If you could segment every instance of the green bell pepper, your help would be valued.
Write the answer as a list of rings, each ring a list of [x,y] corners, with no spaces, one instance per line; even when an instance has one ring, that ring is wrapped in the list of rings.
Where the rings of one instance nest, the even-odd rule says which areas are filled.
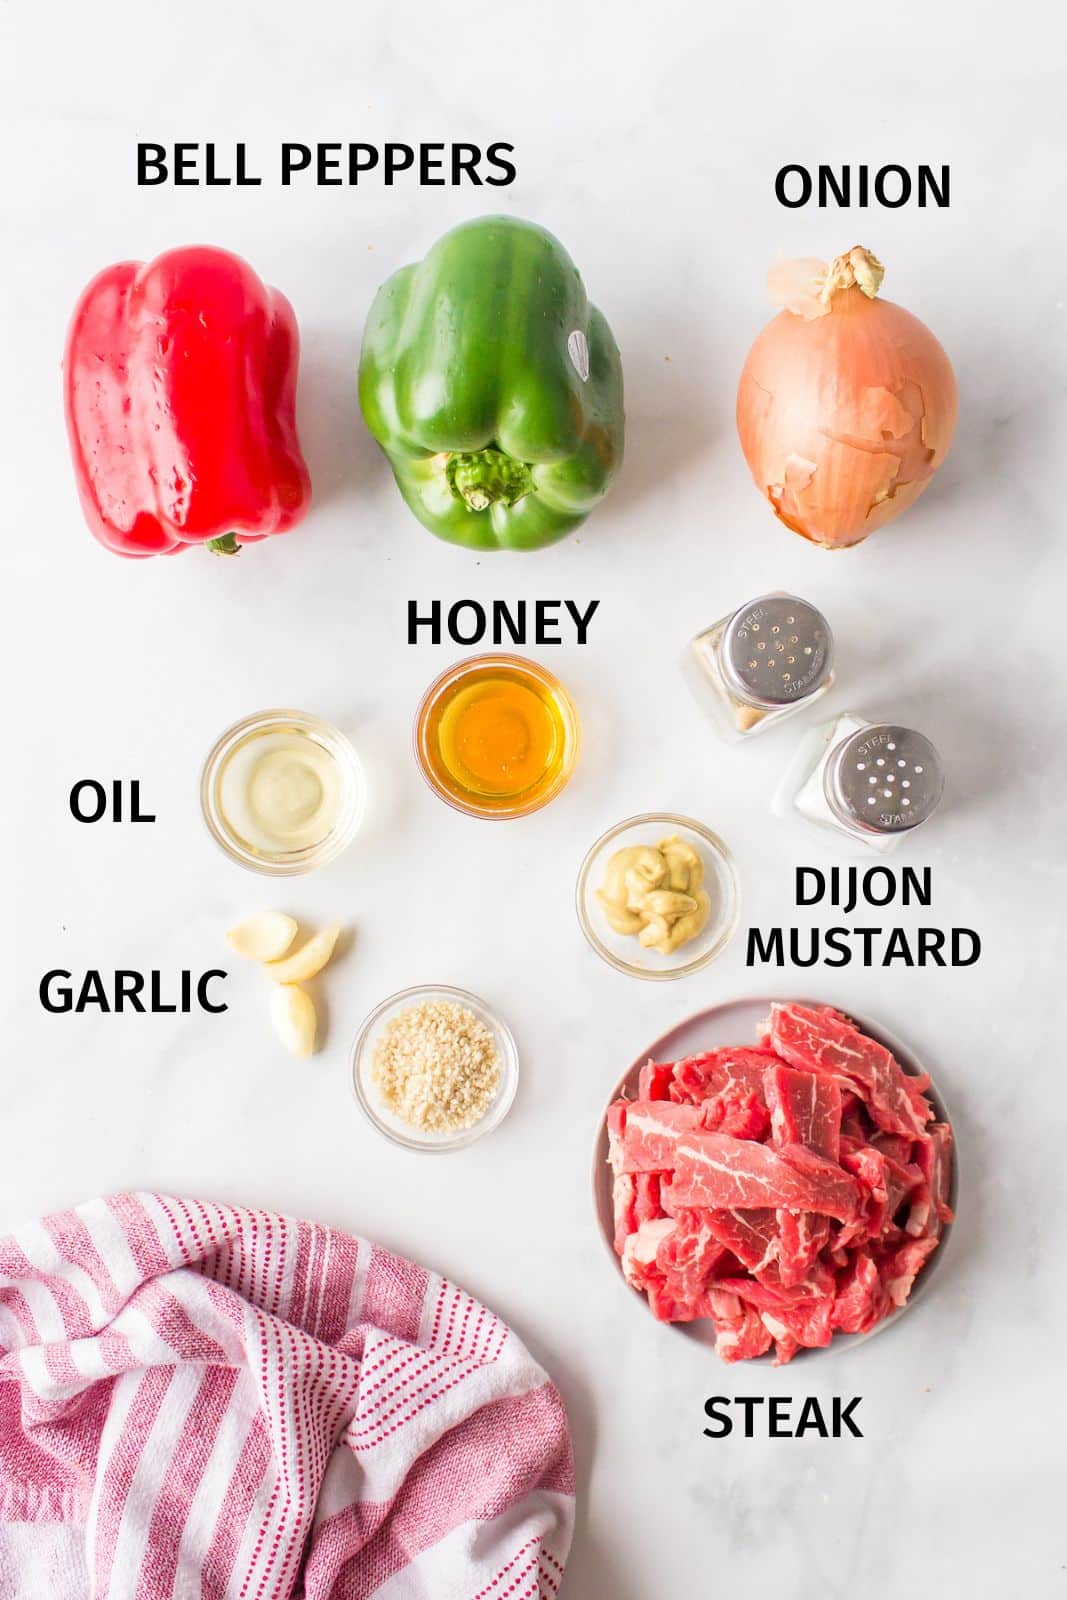
[[[602,313],[588,304],[580,275],[560,243],[544,229],[513,217],[489,216],[462,224],[442,237],[422,262],[399,269],[379,290],[370,312],[360,361],[359,398],[367,425],[387,456],[404,499],[423,525],[440,538],[472,548],[532,550],[554,543],[579,525],[606,492],[622,460],[624,427],[621,362],[615,342]]]

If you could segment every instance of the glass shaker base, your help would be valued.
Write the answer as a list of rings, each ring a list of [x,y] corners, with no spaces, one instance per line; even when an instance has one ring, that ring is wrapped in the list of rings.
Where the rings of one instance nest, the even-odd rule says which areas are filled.
[[[895,849],[900,840],[901,834],[876,834],[845,824],[831,809],[824,792],[824,773],[832,752],[841,742],[868,725],[867,720],[850,713],[843,713],[834,723],[813,732],[803,741],[772,798],[772,811],[783,819],[799,816],[836,836],[842,845],[850,844],[863,853],[883,855]]]

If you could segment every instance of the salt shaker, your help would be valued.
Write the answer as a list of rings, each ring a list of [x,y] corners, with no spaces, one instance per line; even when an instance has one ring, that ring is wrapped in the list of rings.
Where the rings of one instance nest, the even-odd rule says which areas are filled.
[[[696,665],[700,684],[710,691],[701,698],[710,705],[719,734],[733,742],[768,728],[820,698],[832,685],[833,636],[827,622],[815,606],[785,592],[774,592],[752,601],[710,626],[690,643],[690,658]]]
[[[894,724],[869,722],[851,713],[843,713],[802,751],[787,781],[784,799],[809,821],[834,829],[878,854],[892,849],[902,835],[921,825],[934,812],[942,796],[943,769],[936,749],[922,733]]]

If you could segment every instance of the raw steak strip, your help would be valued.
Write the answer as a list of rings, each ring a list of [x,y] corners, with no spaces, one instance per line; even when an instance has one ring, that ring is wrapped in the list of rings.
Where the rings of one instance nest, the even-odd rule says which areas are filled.
[[[848,1221],[857,1213],[860,1197],[858,1185],[838,1167],[796,1146],[778,1154],[767,1146],[712,1132],[685,1133],[677,1141],[674,1178],[671,1188],[671,1204],[719,1210],[771,1207],[815,1211]]]
[[[657,1172],[674,1169],[677,1137],[682,1133],[699,1129],[703,1113],[699,1106],[678,1105],[668,1101],[635,1101],[627,1107],[622,1138],[622,1158],[619,1170],[624,1173]]]
[[[756,1358],[762,1355],[770,1348],[772,1337],[755,1308],[744,1305],[736,1295],[714,1289],[708,1294],[708,1311],[716,1330],[716,1350],[721,1359],[729,1363]]]
[[[915,1138],[922,1137],[933,1112],[913,1079],[907,1078],[889,1051],[861,1033],[851,1022],[829,1009],[810,1008],[794,1003],[772,1005],[767,1034],[775,1051],[793,1067],[849,1080],[865,1098],[875,1123],[885,1131]]]
[[[771,1119],[771,1136],[775,1146],[802,1145],[830,1161],[837,1162],[840,1156],[842,1103],[841,1089],[834,1080],[813,1072],[803,1072],[777,1062],[764,1070],[764,1088]],[[784,1284],[795,1285],[801,1282],[829,1239],[829,1218],[809,1211],[797,1213],[781,1209],[778,1214],[780,1272]]]
[[[798,1341],[783,1331],[774,1339],[775,1349],[775,1356],[772,1366],[779,1367],[790,1362],[801,1347]]]
[[[770,1208],[757,1209],[717,1210],[702,1213],[708,1228],[723,1247],[730,1251],[749,1271],[760,1272],[776,1258],[779,1249],[778,1214]]]
[[[674,1078],[674,1063],[656,1063],[650,1060],[640,1071],[638,1082],[638,1099],[644,1101],[660,1101],[668,1099],[670,1087]]]
[[[903,1166],[887,1154],[885,1158],[887,1197],[886,1217],[888,1222],[894,1218],[905,1198],[914,1193],[922,1184],[922,1171],[919,1165],[911,1163]]]
[[[916,1163],[921,1173],[921,1178],[909,1211],[906,1230],[912,1236],[938,1238],[943,1224],[952,1220],[952,1213],[948,1203],[951,1173],[953,1134],[948,1124],[932,1124],[928,1131],[928,1138],[919,1145],[916,1151]]]
[[[811,1186],[817,1198],[803,1206],[797,1207],[785,1202],[785,1209],[807,1209],[842,1220],[848,1220],[856,1214],[862,1203],[862,1190],[855,1180],[838,1165],[801,1146],[793,1145],[782,1149],[781,1156],[799,1178],[806,1180]]]
[[[779,1240],[778,1263],[783,1286],[795,1286],[803,1281],[829,1239],[830,1219],[810,1211],[796,1213],[780,1209],[776,1214]],[[753,1267],[753,1271],[758,1273],[761,1269]]]
[[[882,1283],[894,1306],[900,1307],[907,1301],[915,1280],[928,1258],[938,1246],[938,1240],[932,1236],[908,1241],[887,1254],[882,1265]]]
[[[687,1099],[694,1103],[701,1103],[727,1092],[738,1095],[755,1094],[763,1103],[763,1073],[776,1057],[768,1050],[739,1046],[723,1048],[693,1057],[684,1058],[674,1065],[674,1085],[671,1098]]]
[[[707,1314],[706,1293],[715,1271],[726,1265],[737,1266],[734,1257],[721,1246],[696,1213],[682,1213],[681,1220],[663,1216],[642,1221],[624,1242],[620,1254],[624,1276],[630,1285],[647,1296],[654,1315],[662,1321],[688,1321]]]
[[[707,1057],[694,1057],[684,1059],[674,1064],[672,1081],[669,1088],[669,1098],[676,1103],[703,1104],[707,1092],[708,1076],[705,1064]]]
[[[608,1141],[608,1159],[614,1173],[618,1175],[622,1169],[623,1139],[627,1112],[629,1105],[628,1101],[619,1099],[610,1106],[607,1113],[606,1122]]]
[[[656,1265],[664,1274],[668,1289],[680,1303],[693,1307],[694,1315],[702,1315],[705,1307],[698,1303],[709,1285],[709,1281],[717,1271],[737,1265],[730,1252],[722,1247],[700,1213],[688,1212],[683,1214],[673,1232],[665,1235],[657,1249]]]
[[[952,1127],[946,1123],[934,1123],[928,1131],[930,1139],[937,1149],[939,1159],[936,1164],[936,1169],[931,1181],[937,1210],[942,1222],[949,1223],[955,1219],[949,1203],[954,1140]]]
[[[766,1137],[770,1127],[770,1117],[761,1097],[751,1092],[743,1092],[734,1088],[728,1088],[703,1104],[702,1126],[711,1131],[720,1131],[741,1139],[760,1141]]]
[[[855,1176],[864,1194],[863,1212],[851,1230],[845,1230],[838,1236],[837,1247],[843,1248],[857,1241],[863,1242],[881,1235],[889,1220],[887,1163],[884,1155],[872,1145],[864,1145],[855,1150],[846,1149],[841,1156],[842,1166]]]
[[[865,1250],[856,1251],[849,1264],[839,1276],[832,1317],[833,1326],[846,1333],[864,1333],[877,1324],[890,1308],[889,1296],[883,1287],[876,1264]]]
[[[832,1316],[834,1301],[832,1295],[821,1299],[797,1303],[761,1312],[761,1319],[766,1327],[774,1336],[778,1345],[775,1365],[785,1364],[796,1353],[796,1347],[821,1348],[830,1344],[833,1335]]]
[[[675,1231],[677,1225],[673,1219],[661,1218],[643,1222],[627,1239],[621,1256],[624,1275],[637,1288],[643,1288],[648,1269],[656,1264],[658,1246]]]
[[[834,1276],[828,1268],[819,1265],[812,1280],[791,1289],[767,1275],[767,1280],[757,1282],[744,1278],[723,1277],[716,1284],[716,1291],[733,1293],[746,1305],[758,1311],[763,1324],[776,1340],[776,1366],[788,1362],[800,1347],[823,1347],[831,1341],[835,1285]]]
[[[687,1321],[700,1314],[700,1305],[695,1302],[687,1303],[677,1298],[657,1261],[658,1253],[677,1225],[672,1218],[661,1218],[643,1222],[626,1241],[621,1257],[624,1276],[631,1286],[646,1295],[653,1314],[660,1321]]]
[[[889,1158],[902,1166],[907,1166],[913,1159],[913,1141],[909,1138],[878,1131],[872,1137],[869,1142]]]
[[[811,1071],[800,1071],[780,1063],[767,1067],[763,1075],[764,1096],[770,1112],[772,1140],[777,1147],[795,1144],[802,1145],[831,1161],[837,1161],[840,1153],[842,1097],[838,1084],[831,1079]]]
[[[841,1134],[842,1144],[847,1139],[851,1139],[854,1144],[860,1145],[868,1141],[875,1129],[866,1114],[863,1101],[850,1085],[847,1091],[842,1090],[842,1115]],[[906,1143],[910,1149],[911,1139],[902,1139],[897,1135],[883,1135],[897,1139],[901,1143]]]
[[[621,1255],[627,1239],[636,1229],[637,1225],[635,1206],[636,1186],[633,1176],[620,1174],[613,1180],[612,1197],[614,1224],[614,1246],[617,1254]]]
[[[661,1201],[661,1174],[657,1172],[636,1174],[634,1178],[635,1188],[635,1215],[638,1226],[645,1222],[663,1217],[664,1211]]]
[[[810,1279],[795,1287],[786,1287],[770,1270],[761,1282],[742,1277],[724,1276],[718,1280],[716,1287],[738,1295],[741,1299],[762,1309],[774,1310],[799,1304],[833,1298],[835,1290],[835,1278],[832,1270],[820,1263]]]

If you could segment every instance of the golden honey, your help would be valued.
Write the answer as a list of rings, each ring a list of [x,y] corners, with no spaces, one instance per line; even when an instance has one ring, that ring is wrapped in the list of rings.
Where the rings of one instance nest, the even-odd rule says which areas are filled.
[[[574,708],[563,686],[538,664],[513,656],[486,656],[461,663],[431,685],[416,719],[416,748],[425,778],[441,797],[471,814],[492,817],[520,816],[539,808],[555,796],[568,780],[577,754],[578,729]]]

